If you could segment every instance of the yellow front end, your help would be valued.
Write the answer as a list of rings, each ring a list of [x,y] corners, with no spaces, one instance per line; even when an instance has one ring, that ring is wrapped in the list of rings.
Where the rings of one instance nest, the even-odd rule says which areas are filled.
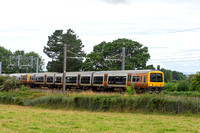
[[[25,75],[27,76],[27,81],[26,81],[28,84],[29,80],[29,74]]]
[[[160,71],[152,71],[148,73],[148,86],[150,90],[155,91],[162,91],[162,90],[164,86],[164,73]]]

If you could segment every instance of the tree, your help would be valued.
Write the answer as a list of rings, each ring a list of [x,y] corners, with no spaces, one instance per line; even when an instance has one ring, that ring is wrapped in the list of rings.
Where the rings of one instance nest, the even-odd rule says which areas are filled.
[[[172,71],[172,76],[173,80],[185,80],[186,78],[186,77],[183,73],[175,71]]]
[[[44,47],[43,51],[48,57],[52,59],[52,61],[49,61],[47,65],[47,69],[48,71],[61,72],[63,71],[63,63],[64,55],[63,57],[64,52],[63,48],[64,44],[67,44],[67,71],[77,71],[81,69],[82,65],[82,60],[84,59],[80,58],[86,55],[82,49],[85,46],[81,44],[83,43],[82,42],[74,32],[73,30],[69,29],[68,29],[66,33],[63,33],[63,30],[57,30],[50,36],[48,38],[47,46]]]
[[[150,59],[150,56],[148,52],[148,48],[147,47],[143,47],[143,45],[135,41],[134,41],[127,39],[118,39],[111,42],[102,42],[94,47],[92,52],[86,56],[86,60],[83,64],[83,70],[87,70],[93,71],[93,70],[97,71],[104,70],[121,70],[121,66],[122,62],[121,61],[122,50],[123,44],[125,47],[125,56],[126,54],[125,63],[125,70],[132,70],[136,68],[139,69],[148,69],[146,68],[154,69],[152,65],[150,66],[146,66],[146,62]]]
[[[5,47],[0,46],[0,62],[2,62],[2,73],[9,73],[9,69],[7,67],[9,64],[9,60],[8,60],[12,54],[12,52],[11,51],[4,48]]]
[[[167,84],[168,83],[172,81],[172,72],[173,71],[162,68],[161,70],[164,74],[164,80]]]
[[[44,64],[44,62],[41,56],[38,54],[34,52],[25,53],[24,50],[18,50],[12,53],[11,51],[4,48],[0,46],[0,62],[2,62],[2,73],[7,73],[5,74],[14,73],[27,73],[36,72],[36,58],[40,59],[39,60],[39,71],[42,71],[42,68]],[[18,66],[18,62],[20,65],[21,66]],[[18,61],[19,58],[19,62]]]
[[[199,91],[200,93],[200,72],[197,73],[193,76],[191,80],[192,80],[191,85],[191,91]]]
[[[186,80],[186,76],[182,73],[181,72],[173,71],[162,68],[161,70],[164,74],[165,80],[165,82],[169,83],[167,82],[175,81],[176,82],[177,81]]]
[[[25,58],[29,59],[29,63],[33,63],[29,65],[34,65],[31,67],[27,67],[26,71],[31,72],[36,72],[37,66],[37,57],[38,59],[38,72],[42,72],[43,70],[44,62],[44,58],[43,60],[41,56],[39,56],[39,54],[33,51],[32,52],[26,53],[24,55]]]
[[[18,50],[14,52],[12,56],[14,58],[11,61],[11,63],[14,65],[9,66],[11,73],[29,73],[36,72],[37,62],[37,57],[38,59],[38,72],[44,71],[42,70],[44,63],[44,61],[40,55],[39,57],[39,54],[32,51],[33,52],[25,53],[24,50]]]

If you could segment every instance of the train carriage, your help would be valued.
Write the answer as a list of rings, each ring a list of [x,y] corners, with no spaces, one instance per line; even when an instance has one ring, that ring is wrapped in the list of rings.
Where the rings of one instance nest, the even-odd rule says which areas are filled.
[[[137,93],[143,93],[147,91],[151,93],[155,91],[159,92],[163,90],[164,84],[164,76],[163,72],[159,71],[151,70],[123,70],[119,71],[102,71],[74,72],[67,72],[66,75],[66,88],[85,89],[99,90],[108,91],[112,91],[117,88],[125,91],[127,86],[134,87]],[[62,88],[63,82],[63,74],[61,73],[31,73],[29,74],[26,73],[22,74],[10,74],[10,76],[15,76],[20,79],[22,80],[23,84],[27,84],[31,86],[38,87],[46,86],[50,88]]]
[[[27,84],[31,87],[35,87],[35,83],[36,77],[35,78],[36,74],[35,73],[31,73],[30,75],[29,73],[29,76]]]
[[[55,73],[54,83],[55,87],[56,88],[60,88],[58,89],[62,88],[63,82],[63,74],[61,73]]]
[[[39,73],[35,75],[35,87],[36,87],[40,88],[45,86],[46,84],[46,74],[44,73]]]
[[[46,86],[49,88],[55,88],[55,74],[57,73],[45,73],[46,80],[45,78],[46,82]]]

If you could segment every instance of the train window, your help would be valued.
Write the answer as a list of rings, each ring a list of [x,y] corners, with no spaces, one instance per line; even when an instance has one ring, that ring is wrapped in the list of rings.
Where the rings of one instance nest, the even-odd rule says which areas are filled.
[[[102,84],[103,82],[103,76],[97,76],[93,78],[93,84]]]
[[[140,80],[140,76],[137,76],[136,81],[137,82],[141,81]]]
[[[57,83],[61,83],[61,77],[56,77],[55,82]]]
[[[66,77],[66,83],[76,83],[77,79],[77,77],[75,76],[68,76],[70,77]]]
[[[156,82],[156,73],[151,73],[150,76],[150,82]]]
[[[142,82],[142,75],[140,78],[140,82]]]
[[[157,82],[163,82],[162,74],[158,73],[157,74]]]
[[[146,83],[146,76],[144,76],[144,83]]]
[[[132,81],[135,82],[136,78],[136,76],[133,76],[133,77]]]
[[[44,78],[45,77],[36,77],[36,82],[43,82]]]
[[[126,76],[109,76],[109,80],[108,78],[109,84],[125,85],[126,83]]]
[[[81,84],[90,84],[90,77],[88,76],[85,76],[81,77]]]
[[[22,80],[26,80],[28,78],[26,76],[22,76]]]
[[[47,76],[47,83],[53,83],[53,76]]]
[[[150,82],[163,82],[162,74],[160,73],[155,74],[157,73],[151,73],[150,76]]]

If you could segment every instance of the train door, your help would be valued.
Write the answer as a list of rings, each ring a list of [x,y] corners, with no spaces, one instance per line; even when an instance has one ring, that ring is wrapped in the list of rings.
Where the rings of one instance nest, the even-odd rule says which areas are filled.
[[[136,73],[136,75],[135,79],[136,77],[135,82],[135,88],[139,88],[137,89],[143,88],[143,74],[141,73]]]
[[[128,73],[127,76],[127,86],[131,86],[131,78],[132,80],[131,76],[132,78],[132,73]]]
[[[146,73],[137,73],[136,76],[135,84],[135,88],[146,88],[147,86],[147,78],[148,80],[147,75]]]
[[[144,88],[148,88],[148,74],[146,73],[144,73],[144,77],[143,84],[144,82],[143,87]]]
[[[108,81],[107,83],[108,79],[108,74],[104,74],[104,85],[105,87],[108,86]]]
[[[79,73],[78,75],[78,82],[77,83],[79,87],[80,85],[80,79],[81,75]]]

